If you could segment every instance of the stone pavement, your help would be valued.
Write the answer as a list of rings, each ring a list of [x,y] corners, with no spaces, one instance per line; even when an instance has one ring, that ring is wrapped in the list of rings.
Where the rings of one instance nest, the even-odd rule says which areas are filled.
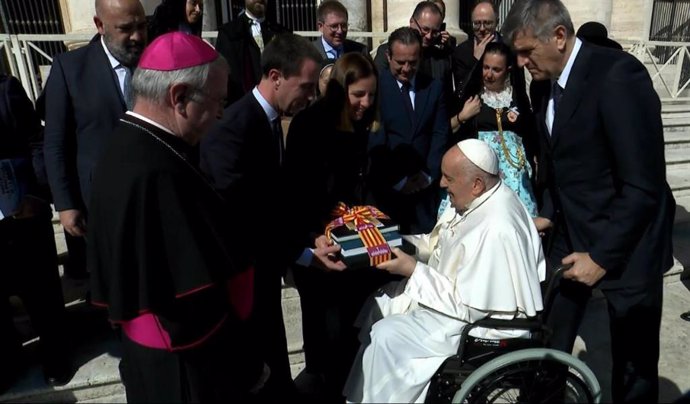
[[[17,325],[27,340],[26,347],[27,360],[32,364],[14,387],[0,396],[0,402],[125,402],[125,397],[117,369],[119,350],[117,339],[107,323],[103,312],[86,305],[83,298],[86,290],[86,282],[63,280],[68,313],[65,329],[69,333],[75,362],[78,369],[72,381],[65,387],[52,388],[44,384],[36,358],[36,345],[28,319],[18,306]],[[672,271],[665,277],[663,315],[661,329],[660,388],[660,402],[671,402],[690,389],[690,374],[687,370],[690,359],[690,323],[679,318],[680,314],[690,310],[690,281],[681,280],[683,267],[690,268],[690,215],[681,207],[680,217],[674,229],[675,255],[679,261]],[[595,297],[590,304],[576,346],[574,354],[590,366],[602,384],[604,401],[610,400],[610,361],[606,304],[601,296]],[[294,289],[286,287],[283,291],[283,305],[293,376],[300,387],[309,389],[307,378],[300,374],[304,367],[301,345],[301,322],[298,295]],[[58,248],[64,252],[64,244]]]

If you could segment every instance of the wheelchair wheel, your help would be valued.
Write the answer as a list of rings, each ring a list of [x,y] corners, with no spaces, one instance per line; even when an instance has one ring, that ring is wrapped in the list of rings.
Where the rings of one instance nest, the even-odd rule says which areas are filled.
[[[452,403],[551,403],[555,402],[576,403],[599,403],[601,394],[599,383],[590,369],[581,361],[563,352],[544,348],[534,348],[512,352],[491,360],[474,371],[463,383],[460,389],[455,395]]]

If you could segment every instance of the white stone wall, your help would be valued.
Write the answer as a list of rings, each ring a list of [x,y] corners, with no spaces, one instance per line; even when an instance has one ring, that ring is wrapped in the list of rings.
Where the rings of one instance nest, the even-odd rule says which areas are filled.
[[[610,29],[611,25],[612,5],[612,0],[562,0],[570,13],[576,31],[583,23],[590,21],[596,21],[601,23]]]
[[[618,39],[645,40],[649,38],[649,28],[651,23],[651,19],[653,4],[653,0],[613,0],[613,11],[609,28],[610,36]]]
[[[571,15],[576,31],[584,22],[595,21],[602,23],[607,27],[612,38],[626,40],[639,40],[648,39],[651,19],[653,0],[563,0]]]
[[[586,21],[597,21],[606,25],[612,37],[618,39],[644,39],[648,38],[653,0],[563,0],[570,12],[576,29]],[[93,23],[94,7],[94,0],[60,0],[67,32],[95,32],[95,27]],[[384,9],[382,0],[371,0],[371,10],[367,10],[366,0],[341,0],[349,12],[349,20],[352,30],[366,30],[368,13],[371,13],[372,31],[383,31]],[[386,9],[388,32],[400,26],[406,26],[417,1],[403,0],[388,0]],[[215,12],[212,0],[204,0],[204,30],[215,30]],[[458,4],[451,0],[447,2],[447,21],[449,31],[458,33],[457,22]],[[141,0],[147,14],[151,15],[161,0]]]

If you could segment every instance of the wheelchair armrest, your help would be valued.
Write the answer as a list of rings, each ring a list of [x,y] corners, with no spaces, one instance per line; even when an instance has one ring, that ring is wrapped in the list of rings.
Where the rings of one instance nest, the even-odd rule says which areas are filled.
[[[534,331],[542,329],[542,323],[540,319],[536,317],[529,318],[522,318],[506,320],[486,318],[467,326],[472,328],[477,327],[504,329],[521,329],[529,331]]]
[[[506,320],[489,318],[482,319],[467,325],[463,328],[457,353],[458,357],[462,359],[467,339],[470,331],[476,327],[502,329],[520,329],[532,332],[544,330],[544,325],[539,317],[532,317],[528,318],[522,318]]]

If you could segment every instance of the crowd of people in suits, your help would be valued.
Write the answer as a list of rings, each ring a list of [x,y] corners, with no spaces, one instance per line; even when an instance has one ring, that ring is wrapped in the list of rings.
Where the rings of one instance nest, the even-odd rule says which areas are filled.
[[[451,146],[464,139],[480,139],[496,153],[500,180],[519,197],[544,239],[545,254],[552,265],[569,264],[551,310],[552,346],[570,352],[593,287],[603,290],[611,318],[614,402],[656,400],[663,274],[672,264],[670,236],[675,204],[666,181],[659,99],[643,66],[591,22],[578,39],[567,10],[559,0],[517,1],[499,32],[498,9],[491,0],[477,0],[472,11],[472,36],[460,44],[446,30],[444,1],[419,1],[410,16],[409,25],[393,30],[372,59],[366,46],[348,38],[348,10],[337,0],[321,1],[316,13],[321,36],[310,42],[267,17],[268,0],[245,0],[244,11],[219,29],[213,52],[186,36],[200,36],[202,0],[163,1],[149,22],[139,0],[95,0],[97,34],[85,47],[55,56],[43,97],[45,129],[16,79],[2,77],[2,132],[0,158],[46,160],[35,164],[22,208],[0,220],[0,250],[10,265],[28,268],[8,286],[0,284],[0,347],[13,361],[0,364],[0,390],[13,380],[19,349],[6,296],[20,293],[41,339],[46,379],[55,384],[66,384],[72,374],[59,325],[63,312],[48,200],[52,201],[68,237],[85,242],[93,289],[92,302],[108,308],[111,322],[121,327],[125,354],[121,370],[129,400],[211,401],[235,397],[270,402],[295,396],[281,306],[282,279],[295,283],[301,300],[306,371],[321,382],[327,401],[339,402],[359,344],[355,321],[367,297],[398,275],[385,270],[351,271],[336,257],[339,249],[323,235],[336,204],[375,205],[392,218],[404,234],[429,233],[452,200],[442,187],[442,158]],[[154,143],[137,144],[131,133],[148,133],[182,160],[172,162],[154,152]],[[140,331],[151,320],[162,330],[161,346],[142,343]],[[211,373],[243,380],[216,390]],[[179,216],[158,202],[154,192],[178,202]],[[188,88],[157,87],[177,73]],[[140,175],[152,184],[122,181],[118,175]],[[126,162],[135,155],[164,171]],[[166,177],[181,170],[180,161],[194,169],[178,178]],[[222,299],[233,300],[233,310],[218,310]],[[215,294],[205,291],[225,282],[230,286]],[[161,396],[169,376],[179,382]],[[234,341],[237,346],[221,348],[220,337]],[[181,263],[204,268],[193,275]],[[135,218],[142,212],[158,212],[155,217]],[[235,368],[219,360],[239,358]],[[42,255],[26,252],[41,243]],[[234,270],[219,269],[213,258]],[[180,185],[196,191],[183,196]],[[185,76],[191,68],[198,77]]]

